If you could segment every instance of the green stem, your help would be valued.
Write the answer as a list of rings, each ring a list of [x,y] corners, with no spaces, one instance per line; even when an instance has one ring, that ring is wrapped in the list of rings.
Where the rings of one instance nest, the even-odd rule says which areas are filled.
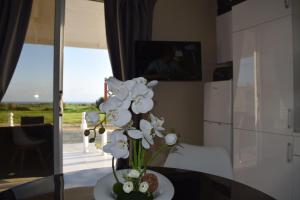
[[[141,157],[141,169],[144,165],[144,161],[145,149],[142,148]]]
[[[141,158],[142,160],[141,156],[142,157],[141,153],[142,155],[142,150],[141,141],[138,141],[138,169],[141,169],[142,162]]]
[[[136,148],[136,140],[134,140],[133,143],[133,156],[134,158],[133,159],[134,167],[136,170],[137,166],[137,161]]]
[[[133,155],[133,152],[132,154],[133,150],[133,139],[130,139],[130,152],[131,152],[129,156],[129,161],[132,167],[134,167],[133,158],[132,159]]]
[[[113,173],[114,177],[117,182],[117,183],[121,183],[120,182],[116,174],[114,163],[114,156],[112,159],[112,165]]]
[[[95,125],[94,128],[95,129],[99,126],[101,125],[102,127],[104,122],[105,122],[106,118],[105,116],[105,118]]]

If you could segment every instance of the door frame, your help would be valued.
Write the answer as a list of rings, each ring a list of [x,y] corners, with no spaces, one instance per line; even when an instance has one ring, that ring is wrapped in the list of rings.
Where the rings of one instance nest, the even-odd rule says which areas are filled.
[[[65,0],[55,0],[55,13],[54,36],[54,71],[53,78],[54,82],[53,89],[53,117],[54,135],[53,139],[54,155],[54,174],[63,174],[63,146],[62,123],[62,115],[63,109],[62,105],[63,83],[63,58],[64,36],[64,29],[65,7]]]

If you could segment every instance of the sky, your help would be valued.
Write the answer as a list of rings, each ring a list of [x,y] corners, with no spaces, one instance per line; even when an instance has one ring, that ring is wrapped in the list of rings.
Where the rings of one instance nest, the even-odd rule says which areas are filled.
[[[94,49],[78,48],[66,47],[64,51],[64,102],[94,102],[100,97],[104,97],[104,79],[112,76],[112,72],[108,54],[107,50]]]
[[[103,96],[104,86],[104,79],[112,75],[111,67],[107,50],[82,48],[64,47],[64,78],[63,82],[64,90],[63,96],[64,98],[64,102],[81,103],[91,103],[96,101],[99,97]],[[48,45],[24,44],[16,69],[7,91],[2,101],[5,102],[31,102],[53,102],[53,46]]]

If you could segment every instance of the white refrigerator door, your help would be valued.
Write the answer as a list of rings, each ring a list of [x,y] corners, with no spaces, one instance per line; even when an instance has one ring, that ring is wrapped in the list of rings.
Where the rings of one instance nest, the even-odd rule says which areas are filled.
[[[225,81],[211,82],[205,83],[204,90],[204,120],[207,121],[213,122],[232,123],[232,82],[230,79],[229,81]]]
[[[204,122],[204,146],[213,146],[222,147],[227,150],[230,156],[231,158],[232,156],[232,140],[233,136],[232,131],[232,125],[230,124],[225,124],[209,122]]]

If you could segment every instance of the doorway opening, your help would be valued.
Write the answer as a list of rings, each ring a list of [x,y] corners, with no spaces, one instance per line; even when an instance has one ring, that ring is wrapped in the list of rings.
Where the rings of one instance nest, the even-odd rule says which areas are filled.
[[[104,5],[100,2],[77,0],[66,0],[64,42],[64,63],[63,86],[63,91],[64,109],[62,130],[63,130],[63,173],[96,168],[107,167],[111,167],[111,156],[104,154],[101,147],[107,140],[107,134],[112,128],[107,124],[107,130],[105,134],[98,137],[96,143],[88,143],[88,138],[83,135],[84,129],[92,126],[85,118],[85,112],[99,112],[100,117],[103,117],[99,109],[99,105],[103,100],[104,97],[105,79],[112,75],[111,67],[106,42],[106,36],[104,16]]]

